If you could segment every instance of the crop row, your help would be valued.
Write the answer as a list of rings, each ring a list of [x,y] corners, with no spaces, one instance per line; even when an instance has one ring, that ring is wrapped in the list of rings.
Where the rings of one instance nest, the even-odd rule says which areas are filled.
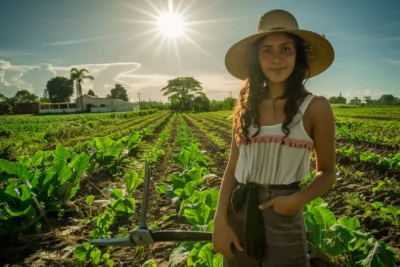
[[[336,108],[333,105],[333,109],[335,116],[342,117],[360,118],[369,119],[387,120],[391,120],[400,121],[400,108],[397,106],[389,107],[391,106],[381,107],[347,108]]]
[[[95,128],[102,127],[110,125],[118,125],[123,123],[128,122],[138,117],[141,117],[152,114],[156,112],[156,110],[149,110],[151,111],[132,112],[124,116],[119,116],[111,117],[113,116],[86,117],[86,118],[82,116],[80,120],[66,120],[64,121],[60,120],[44,122],[20,123],[16,122],[12,124],[9,123],[5,124],[0,124],[0,136],[4,138],[13,138],[18,137],[20,133],[27,134],[30,136],[43,134],[45,135],[53,132],[58,129],[82,126],[85,125],[89,126],[91,128]],[[60,115],[61,117],[66,115]]]
[[[400,136],[399,138],[400,126],[397,120],[379,120],[345,117],[339,115],[335,118],[336,130],[336,136],[345,138],[351,141],[361,141],[376,144],[380,143],[395,146],[400,143]],[[222,111],[220,112],[211,112],[206,115],[209,118],[219,119],[222,124],[232,127],[232,119],[228,118],[231,116],[231,112]],[[200,117],[206,114],[199,113]]]
[[[384,168],[396,170],[400,170],[400,152],[396,153],[389,153],[388,155],[384,156],[368,151],[361,152],[357,152],[353,146],[348,147],[341,147],[336,150],[338,154],[341,154],[348,157],[352,160],[369,163],[372,163],[376,165]],[[223,138],[227,143],[231,137],[231,125],[229,129],[227,122],[221,122],[217,119],[199,114],[191,114],[188,118],[192,117],[191,122],[198,121],[194,124],[203,132],[208,136],[212,136],[211,140],[215,140],[217,135],[223,136]],[[224,145],[220,142],[222,147]]]
[[[96,137],[102,137],[111,134],[126,133],[151,122],[167,114],[162,112],[158,112],[145,116],[141,116],[126,120],[125,122],[114,125],[107,125],[97,128],[91,128],[90,125],[82,125],[74,127],[61,127],[57,130],[53,131],[51,127],[47,130],[36,135],[31,136],[26,133],[20,133],[14,138],[4,138],[0,139],[0,157],[7,159],[14,159],[18,156],[22,155],[31,154],[38,150],[45,150],[54,149],[57,144],[61,144],[64,146],[68,146],[82,144]]]
[[[165,194],[170,198],[178,199],[179,207],[177,213],[180,216],[184,217],[191,226],[191,230],[196,231],[213,231],[213,218],[217,206],[219,191],[216,189],[210,189],[206,188],[202,185],[205,175],[210,174],[209,167],[211,162],[211,158],[201,152],[199,140],[192,135],[191,129],[185,122],[182,116],[179,117],[178,135],[176,139],[175,144],[179,146],[179,151],[173,158],[174,162],[180,166],[183,171],[174,173],[169,176],[169,183],[157,183],[156,185],[158,192]],[[222,256],[212,254],[212,245],[208,242],[182,242],[173,252],[170,257],[169,261],[174,262],[176,258],[180,258],[184,255],[188,255],[187,262],[187,266],[211,266],[215,267],[222,266]]]
[[[56,123],[61,123],[69,121],[72,121],[80,123],[85,123],[91,121],[95,121],[109,118],[114,119],[119,119],[121,118],[126,119],[146,115],[150,113],[154,113],[156,110],[146,110],[142,111],[134,111],[120,112],[98,113],[92,113],[70,114],[61,115],[63,114],[48,115],[28,116],[4,116],[0,117],[0,126],[3,125],[27,124],[42,123],[47,123],[51,124]]]

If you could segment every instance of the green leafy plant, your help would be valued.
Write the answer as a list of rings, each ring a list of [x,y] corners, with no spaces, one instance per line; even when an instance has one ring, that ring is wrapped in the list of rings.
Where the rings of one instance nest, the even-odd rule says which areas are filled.
[[[77,266],[86,266],[87,262],[95,266],[101,265],[102,266],[109,267],[113,267],[114,266],[114,262],[108,258],[111,256],[107,253],[102,254],[100,250],[94,246],[89,244],[88,242],[83,242],[81,246],[78,247],[73,250],[73,254],[78,258]]]
[[[135,206],[135,198],[130,197],[139,185],[143,183],[143,179],[138,177],[138,173],[136,171],[132,170],[124,176],[124,179],[126,187],[127,192],[125,195],[121,189],[115,189],[111,194],[111,196],[114,200],[111,205],[111,206],[117,215],[133,215]]]
[[[95,223],[97,227],[90,232],[90,238],[111,238],[112,231],[108,231],[110,227],[114,224],[115,218],[111,211],[106,210],[106,211],[95,217],[91,220]]]
[[[367,210],[366,211],[364,215],[364,216],[368,216],[372,215],[375,211],[377,212],[377,216],[381,218],[384,221],[396,226],[400,226],[399,221],[400,213],[400,209],[396,209],[396,208],[390,205],[388,205],[382,202],[373,202],[372,204],[368,203],[368,206],[372,208]]]
[[[346,216],[342,217],[337,220],[335,216],[328,208],[320,206],[324,201],[319,198],[307,205],[304,214],[307,229],[310,233],[309,243],[311,248],[318,252],[323,253],[335,260],[341,262],[342,266],[393,266],[398,256],[382,241],[377,240],[369,233],[365,232],[360,228],[360,224],[357,218],[350,218]],[[373,263],[377,265],[370,265]]]

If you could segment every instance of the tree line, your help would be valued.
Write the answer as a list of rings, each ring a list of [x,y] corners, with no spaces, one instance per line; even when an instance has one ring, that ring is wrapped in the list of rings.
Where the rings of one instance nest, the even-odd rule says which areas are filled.
[[[361,99],[359,97],[355,97],[347,101],[347,99],[340,94],[339,96],[333,96],[329,98],[330,103],[335,104],[343,104],[364,105],[400,105],[400,98],[396,97],[391,94],[385,94],[380,96],[380,98],[376,99],[371,99],[371,97],[370,96],[366,96]]]
[[[201,82],[192,77],[177,77],[167,81],[167,85],[159,90],[163,95],[168,97],[168,102],[156,101],[139,101],[139,106],[141,110],[149,109],[170,110],[179,112],[192,111],[198,112],[209,111],[232,110],[237,99],[230,97],[223,100],[210,100],[204,92]],[[94,80],[93,76],[88,75],[88,70],[73,68],[70,71],[70,78],[58,76],[51,79],[47,82],[44,91],[43,97],[39,97],[33,93],[26,90],[17,91],[14,97],[8,98],[0,93],[0,113],[7,114],[13,114],[16,103],[62,103],[71,102],[71,96],[77,91],[77,99],[81,99],[82,93],[82,84],[86,80]],[[400,105],[400,99],[390,94],[383,95],[378,99],[373,100],[368,96],[362,98],[354,97],[348,101],[341,93],[339,96],[333,96],[329,98],[330,103],[335,104],[376,105]],[[116,84],[105,97],[120,99],[125,101],[129,101],[127,91],[121,84]],[[97,97],[93,89],[90,89],[87,94],[93,96]],[[78,102],[78,106],[83,104]]]

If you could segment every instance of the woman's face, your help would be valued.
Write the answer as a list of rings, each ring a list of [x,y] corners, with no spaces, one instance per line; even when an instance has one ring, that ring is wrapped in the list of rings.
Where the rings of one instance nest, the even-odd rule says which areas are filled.
[[[269,83],[281,83],[286,81],[286,80],[291,74],[295,66],[296,55],[295,46],[292,40],[286,34],[282,33],[275,33],[267,35],[260,43],[259,46],[258,55],[259,61],[262,71],[269,81]]]

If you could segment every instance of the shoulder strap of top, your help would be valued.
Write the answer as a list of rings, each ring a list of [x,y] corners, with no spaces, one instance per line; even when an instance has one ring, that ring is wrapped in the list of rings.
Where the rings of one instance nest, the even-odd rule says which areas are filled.
[[[305,112],[305,111],[309,105],[311,101],[315,95],[308,95],[303,102],[299,108],[299,109],[302,113],[303,115]]]

